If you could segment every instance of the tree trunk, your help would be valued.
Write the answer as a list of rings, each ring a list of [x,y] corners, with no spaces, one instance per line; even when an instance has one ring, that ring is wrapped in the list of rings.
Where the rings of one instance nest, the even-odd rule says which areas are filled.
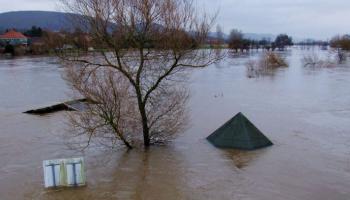
[[[148,120],[145,112],[143,111],[141,115],[142,117],[143,128],[144,144],[145,147],[149,147],[150,145],[150,138],[149,133]]]
[[[139,102],[139,109],[141,117],[143,130],[144,144],[145,147],[149,147],[150,145],[150,138],[149,133],[148,120],[145,109],[145,105],[141,102],[140,104]]]
[[[138,88],[136,88],[137,97],[138,101],[139,111],[141,116],[143,131],[144,145],[146,148],[150,146],[150,137],[149,133],[148,120],[146,112],[145,107],[146,106],[142,99],[142,94],[140,89]]]

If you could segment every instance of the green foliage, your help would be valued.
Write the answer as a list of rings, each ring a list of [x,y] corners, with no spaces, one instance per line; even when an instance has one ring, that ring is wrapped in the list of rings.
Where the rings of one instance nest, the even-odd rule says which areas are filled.
[[[274,46],[279,49],[282,50],[287,46],[289,46],[293,45],[293,41],[291,37],[285,34],[280,34],[280,36],[279,34],[275,40],[274,45]]]
[[[30,37],[41,37],[43,36],[43,32],[41,28],[39,27],[34,26],[29,30],[27,30],[24,34]]]
[[[8,53],[14,55],[15,53],[15,49],[13,45],[9,44],[8,43],[5,47],[4,53]]]

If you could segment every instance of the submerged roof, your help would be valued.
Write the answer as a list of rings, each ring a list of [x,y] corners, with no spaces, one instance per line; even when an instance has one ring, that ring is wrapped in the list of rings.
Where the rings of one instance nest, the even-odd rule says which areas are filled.
[[[22,34],[22,33],[14,31],[15,30],[11,30],[2,35],[0,35],[0,39],[27,39],[27,37]]]
[[[230,148],[248,150],[253,150],[273,145],[273,143],[257,128],[241,113],[238,113],[237,115],[223,125],[207,138],[214,146],[221,148]]]
[[[23,113],[29,114],[42,115],[60,111],[83,111],[87,109],[89,103],[92,103],[92,101],[87,99],[76,99],[78,100],[74,100],[61,103],[37,109],[29,110]]]

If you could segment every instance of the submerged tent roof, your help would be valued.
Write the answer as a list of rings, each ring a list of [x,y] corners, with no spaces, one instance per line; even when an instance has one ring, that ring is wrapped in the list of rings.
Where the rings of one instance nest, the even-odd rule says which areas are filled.
[[[273,143],[258,129],[241,113],[239,113],[226,123],[207,138],[214,146],[221,148],[231,148],[247,150],[253,150],[273,145]]]

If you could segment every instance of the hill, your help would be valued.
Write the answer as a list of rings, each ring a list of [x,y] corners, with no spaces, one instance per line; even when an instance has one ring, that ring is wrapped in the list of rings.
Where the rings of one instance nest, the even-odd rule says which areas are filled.
[[[33,26],[42,27],[40,28],[53,31],[66,30],[74,30],[73,26],[70,21],[72,14],[59,12],[45,11],[17,11],[13,12],[0,13],[0,33],[7,29],[10,29],[14,28],[20,31],[27,30]],[[271,34],[244,33],[244,37],[248,39],[259,40],[263,39],[267,39],[274,40],[276,36]],[[210,32],[208,37],[214,38],[218,37],[216,32]],[[229,35],[224,33],[224,39],[228,39]]]
[[[14,28],[18,30],[25,30],[29,29],[33,26],[35,26],[54,31],[63,30],[72,30],[72,25],[68,22],[68,18],[72,14],[58,12],[42,11],[15,11],[17,12],[12,12],[0,13],[0,30],[4,30]]]

